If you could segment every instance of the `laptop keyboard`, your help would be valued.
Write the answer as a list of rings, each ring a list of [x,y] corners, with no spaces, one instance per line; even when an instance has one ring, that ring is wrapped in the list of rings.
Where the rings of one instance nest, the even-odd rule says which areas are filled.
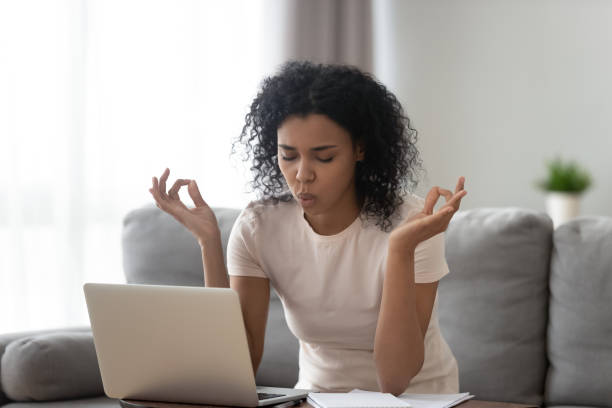
[[[286,395],[285,394],[281,394],[265,393],[259,393],[258,391],[257,396],[258,394],[258,399],[261,400],[277,397],[281,397]]]

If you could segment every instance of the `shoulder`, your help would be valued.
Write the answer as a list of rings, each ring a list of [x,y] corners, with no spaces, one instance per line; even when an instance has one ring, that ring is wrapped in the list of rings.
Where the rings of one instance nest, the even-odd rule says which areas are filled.
[[[424,208],[425,204],[425,200],[424,198],[413,193],[409,193],[401,198],[405,199],[403,203],[397,210],[399,217],[397,224],[394,224],[394,228],[402,222],[414,216]],[[432,250],[436,251],[444,247],[444,234],[440,233],[432,237],[425,241],[421,242],[417,248],[417,251],[427,251]]]
[[[295,211],[295,207],[297,204],[293,199],[275,202],[270,199],[260,199],[249,202],[245,208],[240,213],[237,219],[237,223],[247,225],[254,230],[267,226],[272,226],[291,218]]]
[[[394,229],[399,226],[402,222],[411,217],[423,209],[425,203],[425,199],[411,192],[408,192],[401,195],[402,203],[397,206],[392,214],[389,218],[391,222],[391,228],[383,233],[388,234]],[[380,229],[377,223],[378,218],[369,216],[369,215],[362,213],[363,228],[379,231]]]
[[[392,217],[392,229],[396,228],[400,224],[407,219],[413,216],[417,213],[422,210],[425,204],[425,199],[413,193],[409,192],[401,196],[403,202],[398,207],[395,211]]]
[[[404,201],[402,205],[400,206],[402,219],[404,219],[408,216],[413,215],[413,214],[422,210],[425,204],[425,199],[422,197],[413,193],[408,193],[402,197]]]

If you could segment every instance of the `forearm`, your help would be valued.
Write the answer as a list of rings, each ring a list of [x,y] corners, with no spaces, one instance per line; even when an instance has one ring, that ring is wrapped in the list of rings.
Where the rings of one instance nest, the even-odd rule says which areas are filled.
[[[247,329],[246,333],[247,337],[247,341],[249,348],[254,376],[257,374],[257,371],[262,359],[263,353],[263,347],[257,347],[254,343],[253,339]]]
[[[204,266],[204,279],[206,287],[213,287],[230,288],[223,256],[220,240],[217,242],[213,241],[205,244],[201,243],[203,264]],[[258,367],[261,361],[263,351],[262,347],[257,347],[254,342],[252,337],[248,330],[246,330],[247,341],[249,348],[254,375],[256,375]]]
[[[424,343],[417,315],[414,273],[414,250],[406,251],[394,251],[390,249],[388,254],[386,273],[384,279],[382,297],[375,338],[374,355],[379,385],[382,392],[388,392],[398,395],[404,391],[413,377],[420,371],[424,360]]]
[[[200,246],[202,250],[202,258],[204,270],[204,281],[206,287],[214,287],[229,288],[229,282],[227,274],[227,270],[224,261],[222,246],[220,236],[206,241],[200,241]]]

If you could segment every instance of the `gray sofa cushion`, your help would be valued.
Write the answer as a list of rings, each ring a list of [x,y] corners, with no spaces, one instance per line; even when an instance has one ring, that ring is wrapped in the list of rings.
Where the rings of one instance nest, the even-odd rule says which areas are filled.
[[[124,270],[127,282],[132,283],[197,286],[204,286],[203,266],[200,247],[195,237],[181,224],[170,215],[157,208],[153,203],[131,211],[124,217],[122,235],[123,261]],[[220,209],[214,209],[221,231],[225,257],[225,248],[233,222],[238,214],[238,210]]]
[[[204,276],[201,249],[195,237],[181,224],[171,216],[154,205],[150,204],[131,211],[124,217],[122,235],[123,265],[127,283],[193,286],[204,286]],[[238,209],[226,208],[213,208],[221,233],[224,261],[226,257],[227,243],[233,225],[240,212]],[[278,299],[276,292],[271,288],[271,297]]]
[[[2,406],[2,408],[60,408],[64,407],[103,408],[119,408],[120,405],[117,399],[112,399],[105,396],[100,396],[100,397],[80,399],[56,401],[50,402],[15,402]]]
[[[551,219],[544,213],[520,208],[505,208],[483,208],[458,212],[450,222],[446,235],[446,257],[450,272],[439,284],[439,319],[442,333],[458,361],[460,389],[475,394],[478,400],[502,401],[542,405],[547,364],[545,345],[548,299],[548,274],[553,226]]]
[[[612,408],[612,217],[580,217],[558,227],[554,234],[554,249],[552,254],[550,284],[550,318],[548,328],[548,357],[550,364],[547,381],[546,405],[589,405]]]
[[[192,233],[170,215],[161,210],[151,203],[131,211],[123,218],[122,240],[124,272],[128,283],[195,286],[204,286],[204,279],[201,249],[196,239]],[[231,228],[240,211],[233,209],[214,208],[214,211],[221,231],[222,245],[225,260],[227,242]]]
[[[91,332],[90,327],[69,327],[71,328],[52,329],[44,330],[40,330],[21,332],[1,334],[0,337],[0,361],[1,361],[7,346],[14,341],[25,337],[42,334],[68,331],[85,332]],[[2,404],[10,401],[6,396],[3,390],[1,379],[2,378],[1,363],[0,366],[0,407]]]
[[[15,340],[7,346],[1,362],[2,370],[2,382],[4,391],[9,398],[16,401],[40,401],[77,398],[104,395],[92,334],[88,332],[62,332],[58,333],[40,334]]]

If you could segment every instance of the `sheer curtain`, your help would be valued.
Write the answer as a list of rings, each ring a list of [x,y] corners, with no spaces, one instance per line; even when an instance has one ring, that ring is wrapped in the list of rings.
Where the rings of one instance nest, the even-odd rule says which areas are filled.
[[[205,199],[213,206],[242,207],[255,196],[245,192],[250,172],[237,155],[230,161],[231,141],[240,133],[248,107],[263,77],[273,73],[286,58],[355,64],[368,71],[372,64],[372,24],[382,1],[358,0],[6,0],[0,2],[0,235],[0,332],[84,325],[89,324],[82,289],[83,282],[124,282],[120,245],[122,217],[131,209],[154,202],[148,191],[153,176],[170,167],[169,186],[178,178],[196,178]],[[180,192],[183,201],[193,204],[185,191]]]
[[[123,282],[120,241],[122,217],[131,209],[153,202],[148,191],[153,176],[170,167],[170,183],[177,178],[195,178],[210,205],[241,207],[253,197],[245,192],[248,170],[237,160],[229,160],[232,139],[240,133],[247,108],[263,76],[274,69],[274,61],[267,60],[263,48],[264,1],[38,0],[0,1],[0,289],[0,332],[89,324],[81,288],[84,281]],[[185,191],[180,193],[185,202],[192,203]]]

